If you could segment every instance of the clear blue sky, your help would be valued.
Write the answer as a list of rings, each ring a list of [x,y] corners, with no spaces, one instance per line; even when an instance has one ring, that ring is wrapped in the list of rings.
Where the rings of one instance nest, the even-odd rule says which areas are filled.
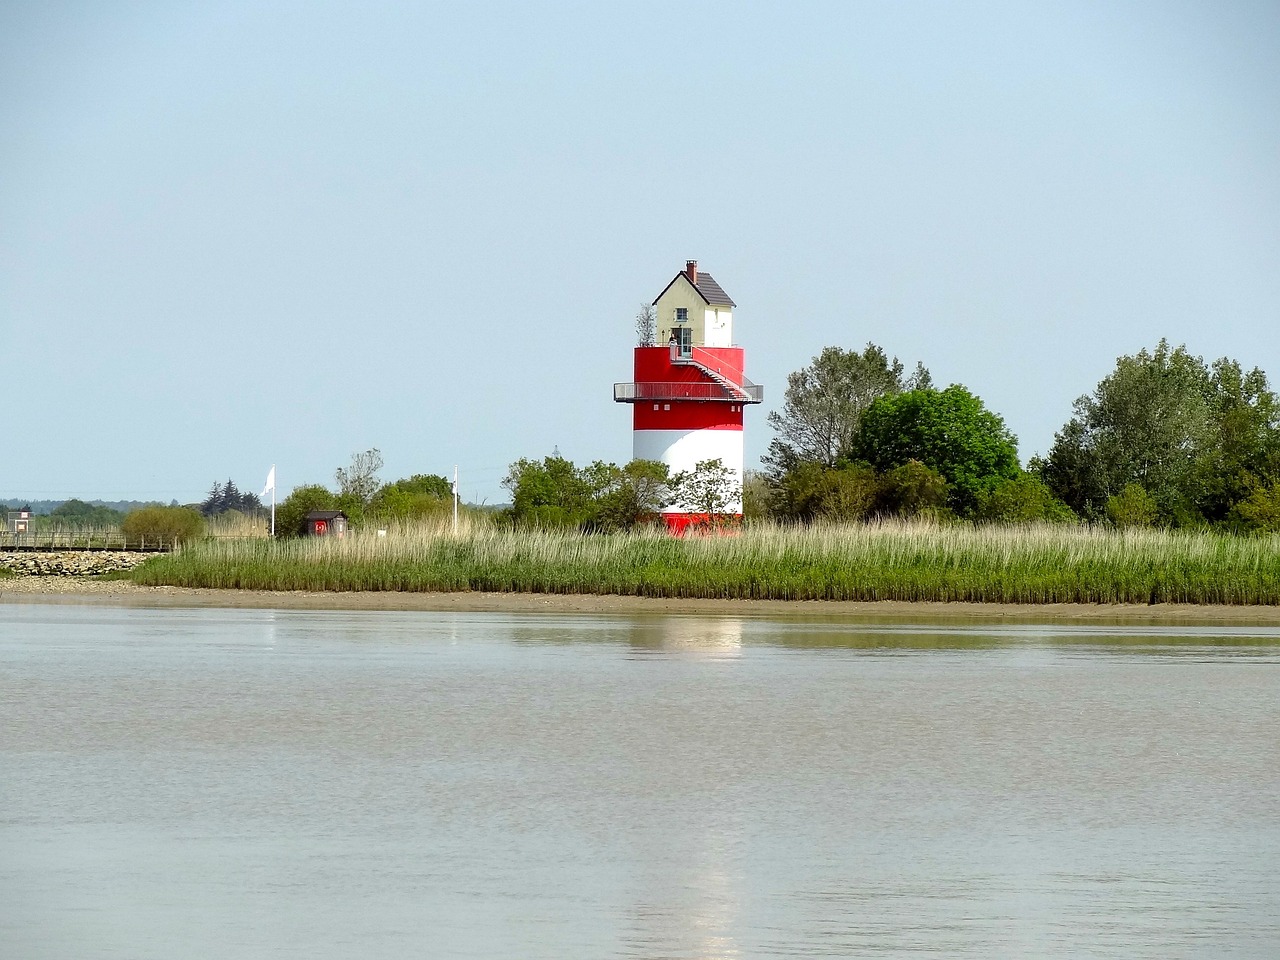
[[[923,360],[939,384],[962,382],[1007,420],[1025,458],[1047,450],[1073,403],[1127,354],[1166,338],[1208,358],[1229,355],[1280,378],[1280,11],[1278,3],[288,3],[230,0],[220,3],[9,3],[0,8],[0,351],[4,366],[0,497],[197,499],[223,478],[257,491],[274,461],[282,487],[331,480],[357,449],[381,448],[385,478],[460,468],[467,499],[502,501],[501,478],[511,460],[559,451],[578,462],[630,458],[630,408],[610,402],[612,382],[629,379],[634,315],[692,257],[736,300],[735,333],[768,400],[747,413],[748,465],[768,447],[765,411],[780,403],[786,376],[828,344],[858,349],[871,340],[910,364]]]

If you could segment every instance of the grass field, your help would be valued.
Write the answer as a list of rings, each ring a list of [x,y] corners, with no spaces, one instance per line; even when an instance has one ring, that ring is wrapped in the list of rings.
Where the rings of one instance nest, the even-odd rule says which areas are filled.
[[[752,527],[736,535],[675,539],[657,532],[592,537],[571,532],[510,531],[479,524],[455,536],[441,528],[392,529],[386,537],[358,533],[343,539],[205,541],[147,562],[131,575],[142,584],[225,588],[326,591],[482,591],[756,599],[1131,603],[1280,604],[1280,536],[1249,538],[1167,531],[1125,531],[1065,526],[967,527],[890,523],[806,528]]]

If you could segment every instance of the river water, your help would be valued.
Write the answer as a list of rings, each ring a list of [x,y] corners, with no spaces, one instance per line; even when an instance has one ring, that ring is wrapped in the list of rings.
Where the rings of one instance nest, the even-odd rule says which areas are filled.
[[[1280,628],[897,624],[808,619],[120,608],[53,604],[0,604],[0,956],[7,958],[578,958],[901,957],[1280,958]]]

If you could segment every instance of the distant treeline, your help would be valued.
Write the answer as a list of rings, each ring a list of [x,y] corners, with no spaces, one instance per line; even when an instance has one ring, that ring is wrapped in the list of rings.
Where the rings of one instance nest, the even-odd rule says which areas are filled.
[[[80,505],[105,508],[122,515],[143,507],[159,505],[160,501],[148,501],[126,500],[115,501],[93,500],[85,501],[73,498],[65,500],[37,500],[9,498],[0,500],[6,510],[13,510],[29,507],[33,515],[44,516],[52,514],[58,509],[70,504],[73,511],[80,512]]]

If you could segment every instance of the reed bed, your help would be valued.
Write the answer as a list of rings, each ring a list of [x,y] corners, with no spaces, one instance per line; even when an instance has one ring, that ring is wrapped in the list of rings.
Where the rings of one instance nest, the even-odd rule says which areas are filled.
[[[802,528],[771,526],[749,528],[735,535],[676,538],[652,531],[604,536],[562,532],[504,530],[486,525],[467,526],[456,536],[446,527],[393,528],[384,536],[360,532],[343,539],[204,541],[147,562],[131,574],[142,584],[224,588],[323,591],[476,591],[605,594],[677,598],[951,601],[1022,603],[1119,603],[1280,604],[1280,536],[1250,538],[1172,531],[1132,531],[1056,526],[978,527],[885,523]]]

